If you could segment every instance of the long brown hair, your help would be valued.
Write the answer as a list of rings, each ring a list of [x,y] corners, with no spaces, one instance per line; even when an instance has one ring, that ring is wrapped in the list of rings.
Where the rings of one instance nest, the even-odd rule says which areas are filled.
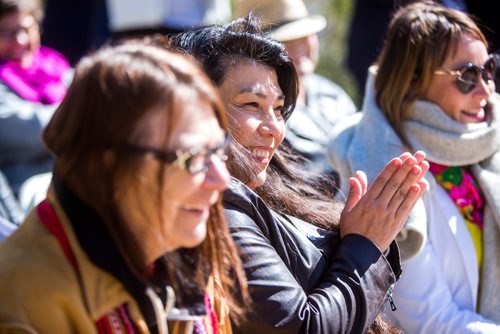
[[[466,14],[457,10],[451,9],[431,1],[419,1],[398,9],[391,21],[385,43],[377,61],[378,69],[375,81],[376,101],[386,117],[403,141],[407,142],[402,131],[402,122],[408,119],[412,103],[423,96],[430,85],[434,72],[441,67],[448,55],[456,53],[459,40],[465,34],[470,34],[488,46],[487,42],[483,34],[473,20]]]
[[[165,111],[167,142],[185,103],[194,95],[211,105],[221,127],[226,130],[227,120],[217,91],[199,68],[185,57],[154,46],[136,42],[104,48],[82,59],[77,66],[74,79],[66,95],[43,134],[46,145],[56,158],[54,172],[84,202],[98,213],[109,231],[121,254],[136,275],[146,281],[144,257],[141,246],[144,242],[131,233],[126,218],[119,214],[115,191],[124,185],[119,182],[140,182],[139,168],[142,162],[141,158],[115,149],[129,142],[136,133],[137,124],[147,112],[159,106]],[[184,287],[195,287],[203,292],[209,276],[217,276],[221,283],[218,292],[235,315],[243,314],[242,306],[248,298],[245,278],[241,263],[223,216],[221,199],[211,208],[206,239],[196,248],[171,252],[162,258],[169,267],[169,279],[177,289],[176,294],[182,296]],[[162,168],[157,177],[160,186],[151,190],[151,200],[155,205],[156,215],[161,218],[161,185],[167,176]],[[106,158],[111,149],[115,159],[110,160]]]

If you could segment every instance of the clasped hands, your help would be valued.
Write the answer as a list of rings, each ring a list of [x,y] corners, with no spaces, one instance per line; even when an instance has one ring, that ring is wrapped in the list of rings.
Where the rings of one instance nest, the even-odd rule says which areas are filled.
[[[341,215],[340,230],[342,237],[349,234],[359,234],[364,236],[374,243],[382,252],[386,250],[402,228],[409,214],[417,201],[429,186],[423,177],[429,168],[429,163],[425,160],[426,154],[420,150],[413,154],[406,152],[388,162],[369,187],[365,173],[361,171],[357,171],[354,176],[349,179],[350,190],[343,210]]]

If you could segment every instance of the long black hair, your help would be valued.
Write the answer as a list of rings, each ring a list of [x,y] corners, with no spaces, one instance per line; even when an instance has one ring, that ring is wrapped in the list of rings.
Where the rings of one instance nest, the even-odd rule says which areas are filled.
[[[210,78],[217,86],[221,86],[230,66],[245,61],[261,63],[273,68],[276,72],[279,84],[285,98],[282,114],[286,121],[294,110],[298,94],[298,77],[292,61],[288,56],[284,45],[272,39],[263,32],[257,19],[251,14],[246,18],[241,18],[222,26],[211,26],[184,32],[171,38],[170,45],[192,55],[199,60],[203,68]],[[338,189],[334,177],[328,174],[314,174],[303,169],[303,159],[282,143],[277,149],[267,169],[266,182],[254,190],[266,203],[270,208],[279,213],[293,216],[325,229],[338,231],[341,211],[344,204],[334,199]],[[252,157],[234,139],[228,166],[232,175],[246,184],[252,183],[256,176],[254,167],[251,162]],[[399,331],[378,316],[367,333],[395,333]]]
[[[257,18],[251,14],[246,18],[241,18],[224,25],[214,25],[195,29],[173,36],[170,42],[173,47],[190,54],[199,60],[203,68],[215,85],[221,86],[230,66],[245,61],[255,62],[266,65],[275,70],[279,85],[285,97],[282,114],[286,122],[295,108],[299,88],[296,70],[283,44],[272,39],[264,33]],[[308,173],[301,166],[301,158],[284,145],[279,145],[268,167],[266,181],[263,185],[256,188],[255,192],[261,196],[271,208],[278,212],[295,216],[318,226],[331,229],[337,228],[340,215],[340,205],[334,199],[336,188],[332,176]],[[255,176],[249,155],[235,142],[229,161],[229,169],[232,175],[248,185]]]

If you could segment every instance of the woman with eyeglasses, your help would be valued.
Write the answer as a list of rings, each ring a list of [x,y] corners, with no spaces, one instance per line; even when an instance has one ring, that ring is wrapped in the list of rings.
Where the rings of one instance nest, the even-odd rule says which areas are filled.
[[[5,175],[10,186],[17,196],[22,184],[31,176],[50,171],[53,164],[53,159],[41,142],[41,134],[67,90],[73,72],[66,58],[53,49],[40,45],[39,23],[42,18],[42,4],[37,0],[0,0],[0,169]]]
[[[298,92],[297,72],[283,45],[263,33],[255,17],[249,16],[221,26],[211,26],[184,32],[172,38],[172,44],[199,59],[212,81],[217,85],[226,109],[233,144],[229,155],[228,166],[233,177],[224,196],[224,207],[231,233],[237,245],[246,272],[252,303],[244,321],[233,324],[236,333],[366,333],[388,333],[390,328],[376,318],[383,304],[390,299],[390,291],[400,272],[398,249],[393,240],[410,210],[425,188],[421,179],[428,167],[424,153],[406,154],[390,160],[369,189],[362,171],[357,173],[350,181],[352,188],[345,205],[334,199],[331,180],[305,172],[294,154],[282,147],[286,121],[294,110]]]
[[[432,2],[418,2],[399,9],[390,24],[386,40],[377,62],[370,70],[362,112],[334,129],[329,149],[332,165],[345,177],[360,169],[366,170],[370,182],[387,157],[407,151],[424,150],[430,163],[430,172],[425,176],[431,186],[416,205],[398,239],[402,251],[403,273],[394,290],[393,298],[398,311],[386,314],[407,333],[500,333],[500,145],[499,119],[500,105],[494,82],[499,56],[488,53],[488,44],[479,28],[470,17],[463,13]]]
[[[65,97],[44,132],[44,142],[55,157],[54,174],[47,198],[36,207],[17,231],[0,245],[0,332],[76,333],[230,333],[229,314],[238,317],[248,300],[244,273],[222,213],[221,194],[230,179],[225,164],[227,157],[226,118],[216,90],[198,67],[183,56],[135,41],[101,50],[82,59],[76,67],[75,77]]]

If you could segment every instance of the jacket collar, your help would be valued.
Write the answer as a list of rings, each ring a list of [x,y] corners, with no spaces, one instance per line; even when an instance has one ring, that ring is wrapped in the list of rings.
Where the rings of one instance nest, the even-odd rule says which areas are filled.
[[[153,334],[157,332],[157,322],[153,307],[149,298],[146,294],[147,284],[135,275],[131,271],[123,258],[120,254],[105,225],[95,211],[84,203],[68,188],[64,185],[58,177],[54,174],[53,181],[53,185],[56,195],[63,210],[68,217],[69,223],[74,232],[80,246],[93,264],[110,274],[123,285],[128,292],[133,296],[139,307],[148,327]],[[155,290],[159,295],[164,305],[166,301],[166,290],[155,288]]]

